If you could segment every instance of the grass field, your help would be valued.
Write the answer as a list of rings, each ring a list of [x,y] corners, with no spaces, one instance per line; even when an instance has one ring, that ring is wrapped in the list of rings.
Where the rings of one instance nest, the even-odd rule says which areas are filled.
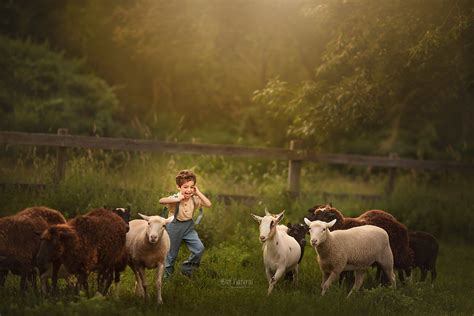
[[[178,273],[165,283],[163,289],[164,306],[158,307],[155,302],[155,289],[151,291],[151,299],[146,303],[133,295],[133,275],[129,269],[124,273],[119,296],[87,298],[83,296],[74,297],[63,294],[58,298],[40,298],[29,292],[23,298],[18,292],[18,280],[13,277],[9,278],[5,289],[0,292],[0,314],[5,315],[17,314],[34,315],[91,315],[114,314],[124,315],[141,314],[155,314],[158,310],[163,314],[221,314],[228,315],[311,314],[365,314],[374,315],[387,314],[472,315],[474,308],[474,274],[472,270],[472,261],[474,250],[466,244],[452,242],[442,242],[438,266],[439,276],[433,288],[429,283],[414,282],[406,285],[399,285],[397,289],[374,287],[374,282],[368,277],[363,290],[346,299],[347,288],[334,285],[324,297],[320,296],[320,285],[321,276],[315,260],[315,251],[308,247],[300,269],[300,277],[297,285],[284,281],[279,283],[270,297],[266,296],[267,285],[264,273],[259,243],[255,237],[245,244],[223,243],[207,250],[200,269],[190,280]],[[154,275],[150,270],[148,280],[153,284]]]
[[[286,209],[285,222],[300,222],[309,207],[326,202],[316,191],[367,193],[381,193],[385,179],[383,174],[373,175],[367,179],[364,174],[309,168],[303,170],[303,188],[307,193],[296,200],[283,194],[286,175],[280,163],[240,163],[218,159],[204,160],[146,157],[126,163],[106,156],[102,159],[79,158],[69,161],[67,178],[61,186],[38,192],[23,192],[7,189],[0,192],[0,216],[12,214],[25,207],[33,205],[45,205],[62,210],[68,217],[105,204],[111,206],[132,205],[134,218],[137,210],[149,214],[159,214],[158,198],[173,190],[173,176],[176,170],[191,166],[201,177],[198,183],[203,192],[254,195],[260,199],[255,205],[232,204],[224,205],[215,202],[212,208],[205,211],[204,220],[197,229],[206,247],[201,267],[191,280],[177,273],[165,283],[163,290],[164,305],[160,307],[155,304],[152,271],[148,275],[152,298],[146,303],[133,294],[133,275],[128,268],[123,275],[118,296],[88,298],[83,295],[75,296],[63,292],[57,297],[41,297],[30,291],[23,295],[18,290],[18,277],[9,276],[5,288],[0,290],[0,315],[91,315],[114,314],[120,315],[189,314],[261,315],[278,314],[379,314],[474,315],[474,273],[472,269],[474,250],[472,244],[474,233],[474,198],[470,191],[472,180],[455,177],[431,180],[422,175],[401,174],[393,195],[380,200],[366,201],[351,199],[333,199],[333,205],[348,215],[357,215],[364,210],[376,208],[388,210],[413,230],[424,230],[435,234],[441,243],[438,265],[438,279],[433,287],[428,283],[415,282],[404,285],[399,284],[397,289],[376,287],[371,277],[366,278],[363,290],[346,299],[347,289],[333,285],[324,297],[319,296],[321,277],[314,250],[307,246],[300,270],[298,285],[284,281],[279,283],[270,297],[266,297],[267,283],[263,266],[261,245],[258,239],[258,226],[249,215],[252,211],[261,215],[266,207],[275,212]],[[8,166],[2,164],[0,180],[47,182],[52,167],[49,161],[32,159],[33,163],[22,163]],[[178,262],[182,262],[189,254],[183,245]]]

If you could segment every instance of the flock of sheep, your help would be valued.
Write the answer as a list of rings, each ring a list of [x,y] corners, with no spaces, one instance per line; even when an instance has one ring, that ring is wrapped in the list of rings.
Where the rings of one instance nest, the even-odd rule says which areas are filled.
[[[161,285],[164,268],[164,261],[169,249],[170,243],[165,227],[173,218],[165,219],[159,216],[148,216],[139,214],[142,219],[130,220],[130,211],[123,208],[110,209],[102,208],[96,209],[67,221],[59,211],[44,207],[30,207],[12,216],[0,218],[0,287],[4,286],[6,277],[9,272],[21,276],[20,287],[24,292],[29,280],[35,290],[37,276],[40,276],[41,288],[44,293],[49,291],[49,279],[51,279],[53,292],[57,292],[57,278],[64,278],[76,291],[83,290],[89,295],[88,275],[92,272],[97,272],[97,290],[103,295],[107,294],[112,283],[115,282],[117,294],[120,280],[120,274],[129,265],[136,277],[136,294],[142,296],[147,296],[147,284],[144,269],[157,269],[157,303],[162,304]],[[76,279],[75,287],[71,279],[74,275]]]
[[[145,275],[145,269],[156,269],[157,304],[162,304],[161,291],[165,259],[170,247],[170,240],[165,227],[174,217],[147,216],[139,213],[140,219],[131,220],[130,210],[122,208],[109,209],[103,208],[95,209],[67,221],[60,211],[45,207],[30,207],[14,215],[0,218],[0,287],[4,286],[8,273],[21,276],[20,287],[23,292],[29,284],[36,290],[39,275],[42,293],[51,291],[49,282],[51,278],[53,294],[57,292],[58,278],[64,278],[70,287],[77,291],[83,290],[89,295],[88,275],[92,272],[97,273],[97,291],[106,296],[113,281],[117,294],[121,274],[129,265],[135,276],[135,293],[142,297],[147,297],[148,284]],[[439,246],[435,238],[426,232],[410,232],[389,213],[378,210],[368,211],[356,218],[346,218],[330,204],[311,208],[303,223],[285,226],[280,224],[285,214],[272,215],[268,212],[262,217],[251,214],[260,224],[260,240],[263,244],[263,255],[265,270],[269,285],[268,294],[270,294],[278,280],[285,276],[297,281],[299,264],[302,260],[306,241],[305,236],[309,231],[311,244],[317,252],[319,265],[322,272],[322,296],[337,277],[341,281],[346,278],[354,283],[349,295],[363,284],[366,269],[376,265],[380,282],[396,287],[394,270],[398,271],[401,282],[415,266],[422,270],[422,281],[426,278],[427,271],[431,272],[432,282],[436,277],[436,260]]]
[[[290,276],[296,283],[298,275],[298,266],[302,259],[306,242],[305,235],[309,232],[311,245],[317,252],[317,258],[322,275],[321,295],[325,294],[330,285],[338,278],[341,283],[345,278],[354,283],[348,295],[360,288],[363,283],[366,271],[370,267],[377,267],[377,278],[382,284],[396,287],[396,278],[393,270],[398,271],[400,281],[404,282],[405,276],[410,277],[413,268],[420,268],[422,282],[426,279],[427,272],[431,271],[431,282],[436,279],[436,263],[439,245],[436,239],[429,233],[417,231],[411,232],[391,214],[380,210],[370,210],[355,218],[344,217],[341,213],[330,204],[316,206],[308,210],[309,214],[305,216],[304,223],[286,226],[279,224],[284,216],[284,212],[274,215],[266,211],[263,217],[252,214],[253,218],[259,222],[260,240],[263,244],[263,257],[265,269],[269,285],[268,296],[272,291],[275,285],[283,276]]]

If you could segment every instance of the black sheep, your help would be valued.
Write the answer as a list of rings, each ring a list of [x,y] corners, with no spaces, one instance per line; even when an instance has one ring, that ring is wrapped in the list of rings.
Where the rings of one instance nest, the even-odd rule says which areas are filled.
[[[413,268],[420,268],[421,272],[421,281],[425,281],[428,270],[431,274],[431,282],[433,283],[435,280],[437,275],[436,266],[436,262],[438,254],[439,248],[439,244],[435,237],[427,232],[419,231],[410,231],[409,234],[409,241],[410,247],[414,253],[414,257]]]

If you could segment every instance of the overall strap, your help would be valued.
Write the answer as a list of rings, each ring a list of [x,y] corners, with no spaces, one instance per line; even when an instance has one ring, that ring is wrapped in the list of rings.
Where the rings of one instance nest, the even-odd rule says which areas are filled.
[[[201,222],[203,215],[203,210],[201,205],[199,208],[199,212],[195,222],[195,225],[197,225]],[[194,197],[194,195],[192,197],[195,210],[196,208],[196,201]]]

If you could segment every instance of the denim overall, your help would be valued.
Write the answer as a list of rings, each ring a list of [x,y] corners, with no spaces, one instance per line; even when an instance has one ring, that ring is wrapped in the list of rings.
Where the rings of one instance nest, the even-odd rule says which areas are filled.
[[[183,240],[191,253],[187,260],[183,262],[181,269],[182,273],[187,276],[191,276],[193,271],[199,266],[201,258],[205,248],[194,228],[194,223],[193,219],[182,221],[176,220],[179,213],[179,203],[177,203],[173,221],[165,226],[170,238],[170,249],[165,261],[165,276],[166,278],[170,277],[174,270],[174,264],[178,255],[179,249]],[[192,203],[195,203],[194,198]]]

